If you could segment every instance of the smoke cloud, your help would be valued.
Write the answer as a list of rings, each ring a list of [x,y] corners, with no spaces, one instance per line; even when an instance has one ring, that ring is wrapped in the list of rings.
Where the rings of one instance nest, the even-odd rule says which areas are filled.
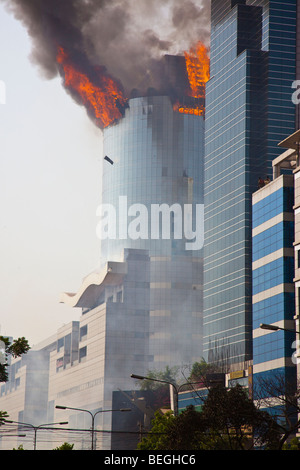
[[[31,60],[36,64],[44,77],[48,79],[56,77],[59,73],[56,58],[58,45],[64,47],[72,57],[91,66],[104,66],[110,75],[121,82],[127,93],[141,86],[155,87],[155,71],[157,62],[166,54],[179,54],[193,46],[199,39],[208,47],[210,20],[210,0],[144,0],[0,0],[15,17],[24,24],[32,40]]]

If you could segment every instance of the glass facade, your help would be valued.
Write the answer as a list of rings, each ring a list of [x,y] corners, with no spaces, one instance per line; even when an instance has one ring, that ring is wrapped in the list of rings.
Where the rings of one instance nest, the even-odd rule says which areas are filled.
[[[113,236],[108,235],[101,243],[101,258],[103,262],[118,260],[123,249],[130,248],[147,249],[152,256],[192,255],[189,251],[195,251],[195,256],[199,257],[203,243],[203,164],[204,142],[204,120],[201,116],[185,115],[173,111],[170,99],[166,96],[132,98],[124,118],[115,125],[104,130],[104,153],[114,161],[114,165],[105,164],[103,169],[102,196],[102,204],[111,204],[116,210],[117,230]],[[176,239],[176,224],[182,214],[182,226],[184,222],[185,204],[198,205],[199,238],[199,249],[192,250],[193,244],[186,246],[189,241],[184,235],[185,230]],[[171,223],[169,228],[161,219],[160,224],[154,215],[158,205],[163,205],[167,208],[174,209],[174,214],[165,214]],[[165,235],[161,229],[165,225]],[[146,214],[147,224],[143,222]]]
[[[263,188],[253,194],[253,372],[254,398],[267,398],[265,385],[266,381],[273,381],[273,394],[280,383],[286,388],[295,382],[296,368],[291,359],[294,352],[293,345],[295,338],[295,333],[282,330],[274,331],[260,328],[260,324],[276,325],[282,328],[293,329],[295,309],[295,297],[293,280],[294,276],[294,252],[293,248],[294,234],[294,215],[293,211],[294,193],[293,175],[281,175]],[[271,412],[275,414],[281,413],[278,404]]]
[[[268,66],[269,70],[268,77],[268,122],[267,126],[268,140],[267,148],[269,164],[281,152],[277,144],[295,131],[295,127],[296,109],[291,100],[292,84],[296,77],[296,49],[297,17],[297,0],[248,0],[246,4],[253,5],[260,5],[263,9],[262,47],[264,51],[268,52]]]
[[[252,256],[252,193],[256,190],[259,177],[271,176],[271,161],[281,152],[277,145],[280,138],[292,133],[295,128],[295,109],[291,99],[291,84],[295,75],[295,21],[296,1],[247,1],[223,2],[212,0],[211,67],[211,79],[206,86],[205,157],[205,240],[204,263],[204,346],[205,358],[213,362],[226,360],[230,365],[252,359],[252,274],[251,270]]]
[[[284,212],[290,211],[291,206],[294,199],[294,192],[292,188],[288,187],[282,187],[268,195],[263,199],[255,204],[252,209],[253,213],[253,218],[252,227],[254,228],[272,218]]]
[[[149,296],[149,303],[137,307],[134,296],[127,296],[124,305],[126,312],[144,309],[149,317],[149,330],[143,339],[149,344],[148,361],[141,361],[139,370],[131,371],[144,375],[150,370],[161,370],[168,366],[189,364],[202,357],[202,306],[203,272],[203,179],[204,123],[203,117],[183,114],[174,111],[170,100],[166,95],[132,98],[123,119],[104,130],[104,152],[114,163],[104,161],[102,191],[101,263],[123,260],[123,251],[130,248],[132,255],[135,250],[144,250],[150,256],[150,273],[147,286],[143,285]],[[140,263],[137,255],[132,270],[138,270]],[[157,218],[157,208],[164,209]],[[135,280],[133,291],[138,287]]]

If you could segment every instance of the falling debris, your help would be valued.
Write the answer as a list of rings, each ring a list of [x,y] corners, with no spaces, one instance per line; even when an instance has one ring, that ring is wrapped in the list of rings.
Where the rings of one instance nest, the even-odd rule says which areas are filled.
[[[105,160],[109,162],[109,163],[113,165],[115,163],[107,156],[105,156],[104,159]]]

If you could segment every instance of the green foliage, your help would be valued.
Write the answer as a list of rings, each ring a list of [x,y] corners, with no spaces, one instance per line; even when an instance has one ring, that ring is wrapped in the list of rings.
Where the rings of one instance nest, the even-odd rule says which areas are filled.
[[[64,443],[60,446],[52,450],[73,450],[74,444],[70,444],[66,442]]]
[[[0,344],[3,344],[5,351],[1,354],[0,367],[0,382],[5,382],[8,380],[8,376],[7,367],[8,367],[7,360],[8,354],[15,358],[27,353],[30,349],[28,342],[24,337],[19,338],[11,343],[7,337],[0,336]]]
[[[165,408],[170,408],[170,398],[169,383],[172,383],[176,384],[176,377],[178,372],[178,368],[176,367],[171,368],[167,366],[164,371],[148,371],[147,376],[150,379],[139,380],[138,384],[141,390],[149,390],[153,392],[155,397],[153,405],[154,409]]]
[[[256,407],[253,401],[249,398],[246,390],[239,385],[232,388],[217,387],[210,390],[208,397],[203,406],[203,412],[209,420],[210,426],[214,430],[222,431],[222,437],[226,436],[227,440],[233,449],[244,449],[256,447],[267,449],[278,449],[280,444],[281,430],[276,421],[267,411],[263,411]]]
[[[148,371],[147,376],[150,380],[147,379],[140,381],[140,389],[143,390],[156,390],[161,387],[165,386],[169,387],[167,386],[169,385],[159,382],[154,381],[157,380],[174,383],[176,383],[176,378],[178,371],[178,367],[175,367],[171,368],[167,366],[164,371]]]
[[[18,357],[22,355],[27,353],[30,349],[28,342],[25,338],[26,337],[21,337],[16,340],[13,340],[13,343],[9,344],[8,343],[7,353],[12,355],[14,357]]]
[[[193,406],[189,406],[173,420],[167,431],[167,436],[168,450],[199,450],[203,449],[200,437],[206,430],[206,423],[202,412],[197,412]]]
[[[11,343],[8,337],[0,336],[0,347],[4,349],[4,351],[0,351],[0,382],[7,382],[8,378],[8,374],[7,367],[8,367],[7,358],[10,355],[15,358],[27,353],[30,349],[28,342],[24,337],[19,338]],[[3,424],[5,419],[8,418],[8,414],[4,411],[0,411],[0,426]]]
[[[0,426],[4,424],[6,418],[7,419],[9,416],[6,411],[1,411],[0,409]]]
[[[207,373],[214,372],[214,370],[212,366],[206,363],[206,362],[202,357],[201,362],[195,362],[192,366],[190,373],[190,375],[188,378],[188,382],[194,382],[198,380],[203,380],[205,377]]]
[[[11,449],[13,450],[25,450],[22,444],[20,445],[16,448]]]
[[[280,434],[275,422],[269,414],[259,410],[249,398],[244,389],[239,386],[229,389],[219,386],[210,389],[201,411],[197,412],[193,406],[189,407],[177,416],[156,414],[153,423],[152,431],[143,439],[138,448],[144,450],[249,450],[257,446],[261,448],[274,449],[278,448]]]
[[[247,394],[243,388],[239,386],[228,389],[219,386],[210,389],[207,398],[204,403],[202,409],[203,416],[207,422],[207,426],[206,430],[211,437],[211,442],[205,442],[206,447],[213,444],[214,448],[220,449],[241,450],[247,448],[251,445],[252,432],[257,423],[258,418],[260,415],[253,402],[248,398]]]
[[[173,414],[170,410],[163,415],[160,411],[156,411],[154,420],[152,422],[152,428],[148,435],[142,439],[142,440],[138,445],[138,450],[163,450],[168,448],[167,432],[171,424],[175,419]]]
[[[292,439],[291,440],[289,443],[284,443],[282,449],[285,450],[300,450],[300,443],[298,438],[296,437]]]

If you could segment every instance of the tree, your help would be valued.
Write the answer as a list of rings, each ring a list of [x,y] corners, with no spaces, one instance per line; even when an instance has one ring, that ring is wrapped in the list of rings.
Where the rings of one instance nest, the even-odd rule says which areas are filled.
[[[282,450],[300,450],[300,443],[297,437],[293,437],[289,443],[284,443],[282,447]]]
[[[8,378],[8,372],[7,370],[8,364],[7,360],[9,355],[13,357],[19,357],[24,354],[25,354],[29,351],[30,347],[27,340],[23,337],[19,338],[11,343],[8,337],[0,336],[0,382],[7,382]],[[5,419],[9,417],[6,411],[0,411],[0,426],[5,423]]]
[[[11,343],[8,337],[0,336],[0,350],[2,349],[0,356],[0,382],[6,382],[8,379],[8,373],[7,369],[8,365],[7,360],[9,355],[15,358],[27,353],[30,349],[28,342],[24,337],[19,338]]]
[[[176,377],[178,373],[178,367],[171,368],[167,365],[164,371],[148,371],[147,376],[150,380],[146,379],[139,381],[140,389],[143,390],[152,390],[155,396],[155,400],[154,405],[155,409],[162,408],[170,408],[170,393],[168,384],[169,382],[176,384]],[[164,383],[158,382],[155,380],[160,380],[168,382],[168,383]]]
[[[249,450],[255,447],[273,449],[278,445],[280,434],[277,424],[269,414],[258,409],[248,397],[244,389],[240,385],[230,389],[220,386],[210,388],[201,410],[197,412],[193,406],[189,407],[176,417],[170,416],[162,417],[156,413],[151,432],[143,440],[139,449],[150,450]]]
[[[219,370],[215,365],[211,365],[209,364],[202,358],[200,362],[195,362],[192,366],[190,372],[190,374],[187,380],[187,381],[192,383],[197,381],[201,382],[205,382],[206,375],[211,373],[218,372],[219,372]]]
[[[160,387],[165,385],[154,381],[157,380],[163,380],[169,382],[176,383],[176,377],[178,373],[178,367],[175,367],[171,368],[167,365],[164,371],[148,371],[147,373],[147,377],[151,380],[145,379],[140,382],[140,389],[143,390],[155,390]]]
[[[168,429],[175,418],[172,412],[168,410],[164,415],[161,411],[156,411],[155,416],[152,422],[152,427],[146,438],[145,436],[138,445],[138,450],[161,450],[168,449],[168,442],[167,433]]]
[[[257,378],[254,385],[254,398],[261,408],[269,410],[272,414],[280,431],[280,439],[278,443],[277,449],[281,450],[286,443],[298,433],[298,429],[300,425],[300,382],[297,383],[296,377],[276,371],[271,371],[270,373],[262,377]]]
[[[203,447],[200,436],[205,434],[207,426],[206,420],[202,412],[197,412],[193,406],[189,406],[172,421],[168,426],[165,439],[167,442],[167,450],[184,450],[188,451],[195,450],[202,450]]]
[[[6,411],[1,411],[0,409],[0,427],[3,423],[4,424],[6,418],[7,420],[8,416],[8,415]]]
[[[257,408],[254,403],[248,396],[246,390],[239,385],[229,389],[220,386],[211,388],[205,401],[202,408],[203,416],[208,425],[206,431],[211,435],[218,449],[243,450],[258,447],[272,449],[277,446],[280,436],[280,431],[276,422],[268,413]]]
[[[70,444],[66,442],[64,443],[60,446],[52,450],[73,450],[74,444]]]

